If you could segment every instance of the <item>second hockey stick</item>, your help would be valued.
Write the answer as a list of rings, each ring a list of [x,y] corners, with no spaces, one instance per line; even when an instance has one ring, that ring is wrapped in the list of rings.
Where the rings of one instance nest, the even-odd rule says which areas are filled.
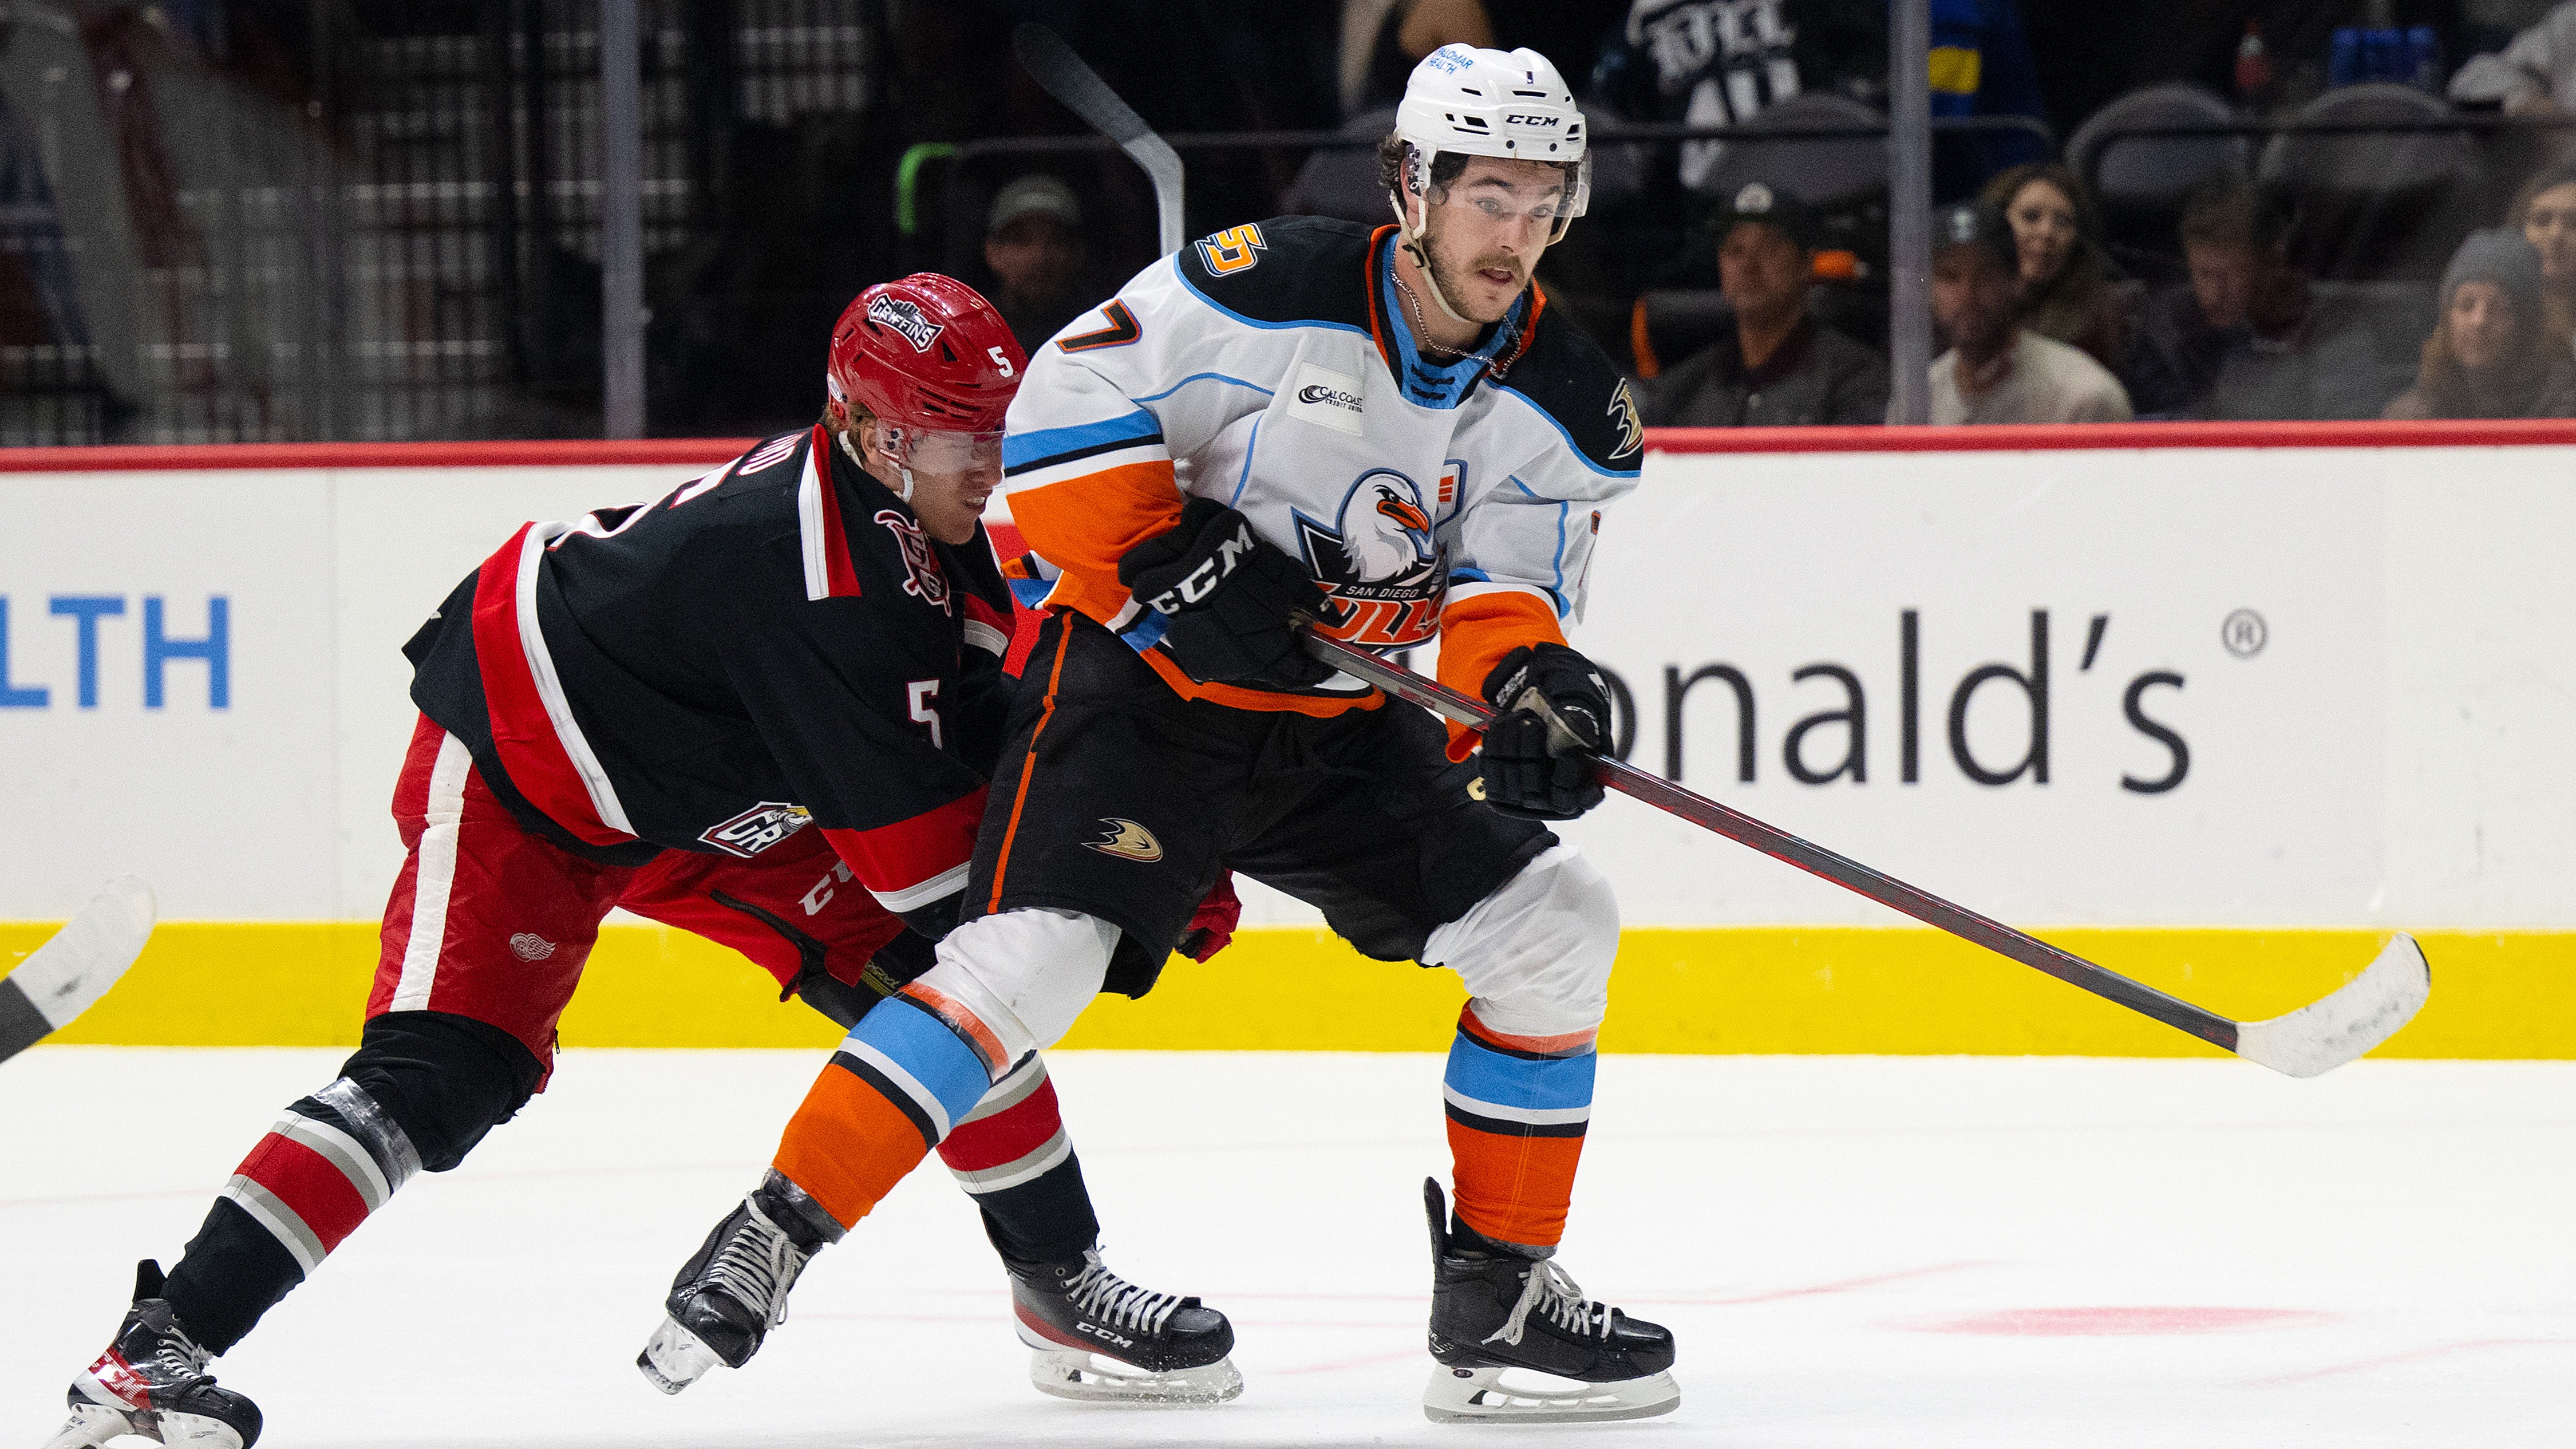
[[[112,881],[70,922],[0,981],[0,1058],[2,1062],[71,1022],[114,985],[137,959],[157,922],[154,895],[142,880],[128,876]]]
[[[1014,28],[1011,44],[1024,70],[1058,101],[1120,146],[1148,175],[1157,200],[1160,254],[1177,252],[1186,242],[1183,212],[1183,166],[1179,157],[1057,33],[1036,22],[1025,22]]]
[[[2429,966],[2412,936],[2398,932],[2360,975],[2321,999],[2286,1015],[2261,1021],[2237,1021],[2183,1001],[1613,758],[1600,757],[1596,776],[1605,786],[1834,882],[1891,908],[2294,1078],[2315,1076],[2367,1053],[2410,1021],[2430,995]],[[1481,729],[1494,714],[1489,707],[1355,646],[1308,631],[1307,647],[1317,658],[1388,693],[1453,721]]]

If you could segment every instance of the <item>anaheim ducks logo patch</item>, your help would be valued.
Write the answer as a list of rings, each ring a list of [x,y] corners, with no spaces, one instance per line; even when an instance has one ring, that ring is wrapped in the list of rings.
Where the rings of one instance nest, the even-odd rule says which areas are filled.
[[[1620,445],[1609,455],[1615,461],[1638,451],[1642,447],[1644,428],[1626,381],[1622,381],[1618,386],[1606,411],[1622,432]]]
[[[1163,857],[1163,850],[1155,836],[1143,826],[1131,820],[1105,816],[1100,823],[1110,831],[1103,839],[1086,842],[1087,847],[1102,853],[1141,863],[1159,862]]]

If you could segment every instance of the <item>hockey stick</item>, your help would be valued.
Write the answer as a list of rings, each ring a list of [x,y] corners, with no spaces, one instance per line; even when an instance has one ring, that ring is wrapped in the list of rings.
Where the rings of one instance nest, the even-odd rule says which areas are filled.
[[[2411,1020],[2430,995],[2429,967],[2412,936],[2399,932],[2359,976],[2314,1003],[2277,1018],[2242,1023],[2175,998],[1617,760],[1603,756],[1597,762],[1597,778],[1606,786],[1857,892],[1865,897],[2292,1077],[2316,1076],[2368,1052]],[[1492,718],[1491,708],[1360,648],[1308,631],[1307,649],[1319,659],[1408,702],[1459,723],[1481,728]]]
[[[1023,22],[1012,30],[1013,50],[1025,70],[1053,97],[1114,142],[1147,173],[1157,198],[1160,254],[1176,253],[1186,242],[1183,214],[1183,165],[1178,155],[1053,30],[1034,22]]]
[[[1612,758],[1597,761],[1601,783],[1925,922],[2290,1076],[2315,1076],[2365,1054],[2409,1022],[2430,995],[2429,967],[2412,936],[2398,932],[2363,973],[2317,1002],[2275,1019],[2241,1023],[2163,993]],[[1182,170],[1177,156],[1061,39],[1041,25],[1025,22],[1013,32],[1013,45],[1024,67],[1056,98],[1121,145],[1148,173],[1156,192],[1166,254],[1182,244]],[[1488,707],[1368,652],[1306,629],[1309,651],[1346,672],[1442,717],[1481,728],[1492,715]]]
[[[0,981],[0,1062],[69,1024],[119,980],[138,957],[157,921],[153,893],[143,880],[129,876],[111,881],[76,917]]]

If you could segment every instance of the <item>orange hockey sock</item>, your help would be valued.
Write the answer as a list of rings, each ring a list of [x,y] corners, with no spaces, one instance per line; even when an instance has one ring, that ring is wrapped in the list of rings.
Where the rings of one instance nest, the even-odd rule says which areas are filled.
[[[1444,1079],[1447,1131],[1452,1149],[1455,1208],[1460,1221],[1486,1237],[1512,1246],[1554,1247],[1562,1237],[1591,1104],[1596,1060],[1590,1031],[1546,1038],[1510,1036],[1490,1029],[1476,1017],[1472,1003],[1463,1011]]]

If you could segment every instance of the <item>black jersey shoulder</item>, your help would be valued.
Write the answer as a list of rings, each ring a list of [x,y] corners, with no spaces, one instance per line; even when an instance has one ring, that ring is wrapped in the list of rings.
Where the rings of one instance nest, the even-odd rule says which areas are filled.
[[[1373,229],[1331,217],[1292,216],[1227,228],[1184,245],[1175,261],[1182,279],[1197,295],[1257,326],[1320,325],[1349,326],[1365,332],[1370,328],[1368,260]]]
[[[1632,476],[1639,470],[1643,450],[1643,425],[1629,385],[1595,340],[1562,311],[1542,306],[1529,345],[1498,385],[1518,394],[1549,416],[1568,436],[1595,470]]]
[[[702,511],[700,517],[730,514],[737,527],[756,519],[769,524],[793,524],[796,516],[796,496],[805,471],[807,454],[814,445],[817,429],[811,425],[763,438],[724,468],[708,499],[724,506]],[[676,490],[665,503],[683,514],[706,482],[702,479]]]

